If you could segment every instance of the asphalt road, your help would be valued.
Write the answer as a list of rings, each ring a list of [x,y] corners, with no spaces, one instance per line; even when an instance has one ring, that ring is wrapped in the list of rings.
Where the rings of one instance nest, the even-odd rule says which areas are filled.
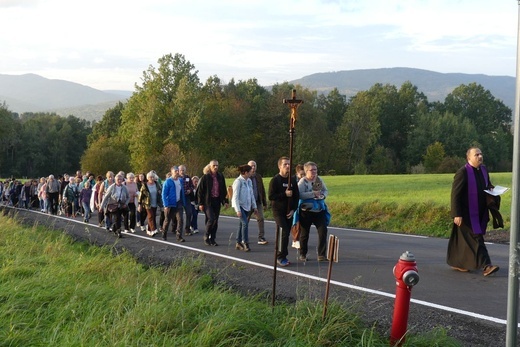
[[[445,262],[448,239],[444,239],[332,227],[328,231],[339,239],[339,261],[332,264],[331,284],[387,297],[394,297],[396,287],[393,269],[402,253],[409,250],[415,257],[420,279],[418,283],[412,290],[412,303],[486,320],[497,323],[506,324],[508,279],[509,246],[502,244],[486,244],[494,264],[500,266],[500,271],[488,277],[483,277],[481,270],[464,273],[452,270]],[[180,245],[194,248],[272,267],[274,263],[274,247],[275,223],[266,220],[266,229],[267,239],[271,242],[267,245],[256,245],[258,230],[256,221],[251,220],[249,233],[251,252],[234,251],[235,238],[238,222],[236,218],[221,216],[217,237],[218,247],[208,247],[203,245],[201,236],[190,236]],[[313,226],[309,243],[309,262],[298,262],[296,249],[290,247],[289,254],[290,266],[277,270],[300,276],[327,280],[329,262],[318,262],[316,253],[317,233]]]

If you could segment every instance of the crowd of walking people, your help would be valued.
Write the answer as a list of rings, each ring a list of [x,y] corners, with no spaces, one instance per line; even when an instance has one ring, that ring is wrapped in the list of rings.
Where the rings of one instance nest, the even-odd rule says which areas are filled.
[[[289,159],[283,156],[278,163],[280,171],[271,181],[267,195],[262,178],[256,171],[258,165],[253,160],[238,167],[237,177],[232,186],[227,186],[217,160],[212,160],[203,170],[202,176],[189,176],[185,165],[173,166],[162,180],[154,170],[139,174],[109,171],[103,176],[78,170],[74,175],[63,174],[57,177],[51,175],[23,182],[13,178],[0,183],[0,192],[4,203],[14,207],[37,210],[43,213],[71,218],[81,217],[84,223],[91,223],[92,216],[97,215],[96,224],[119,237],[126,233],[144,232],[152,237],[158,234],[166,241],[168,233],[175,234],[177,242],[185,242],[184,236],[198,234],[198,213],[205,213],[203,240],[206,246],[219,246],[216,240],[221,207],[231,204],[239,218],[239,226],[236,239],[236,250],[250,252],[248,226],[251,216],[255,214],[258,225],[258,245],[266,245],[263,210],[271,203],[274,217],[281,232],[281,240],[278,253],[278,265],[288,266],[287,253],[291,225],[297,221],[301,224],[301,246],[299,256],[301,260],[306,260],[308,233],[311,224],[315,224],[319,231],[319,260],[325,260],[325,243],[329,219],[324,201],[329,191],[318,177],[316,163],[309,162],[301,166],[289,184]],[[314,200],[319,202],[312,209],[299,211],[301,194],[307,197],[304,203]],[[317,189],[315,181],[320,182]]]
[[[216,238],[221,207],[231,205],[239,219],[235,249],[250,252],[248,223],[254,213],[258,224],[258,245],[266,245],[263,211],[270,200],[273,215],[280,235],[277,246],[277,261],[280,266],[291,265],[287,258],[289,239],[291,235],[300,261],[307,261],[309,235],[312,224],[316,227],[318,236],[317,261],[326,261],[327,234],[331,216],[325,200],[328,195],[328,189],[319,175],[316,162],[309,162],[295,167],[295,175],[291,175],[290,159],[282,156],[278,161],[279,173],[270,180],[267,195],[262,178],[257,172],[257,165],[254,161],[238,166],[237,177],[231,186],[227,186],[216,159],[204,167],[202,177],[188,176],[186,165],[172,166],[163,181],[155,171],[139,174],[107,171],[105,177],[79,171],[73,176],[65,174],[56,178],[52,175],[23,182],[13,178],[0,183],[0,194],[3,203],[14,207],[39,210],[44,213],[74,218],[81,215],[85,223],[89,223],[93,213],[97,211],[97,224],[120,237],[125,233],[135,233],[138,228],[152,237],[160,233],[163,239],[167,240],[168,231],[175,234],[177,242],[185,242],[184,236],[198,233],[198,211],[205,214],[204,245],[217,246]],[[451,205],[453,221],[446,262],[456,271],[465,272],[480,269],[486,277],[499,270],[498,266],[492,264],[484,240],[491,208],[495,227],[503,227],[503,220],[498,210],[501,197],[485,194],[494,188],[483,161],[483,154],[479,148],[471,147],[466,153],[467,163],[457,171],[452,188]]]
[[[60,175],[56,178],[52,175],[38,179],[27,179],[24,184],[20,179],[11,178],[0,182],[0,194],[3,204],[10,206],[27,209],[37,210],[44,213],[74,218],[81,216],[85,223],[91,223],[92,216],[97,215],[96,223],[119,236],[123,233],[134,232],[140,229],[152,237],[162,230],[162,224],[165,219],[162,213],[163,201],[161,193],[164,185],[168,183],[168,178],[172,175],[168,174],[162,181],[155,171],[139,174],[108,171],[104,176],[96,176],[90,172],[83,174],[79,169],[73,177],[67,174]],[[198,211],[195,201],[195,194],[199,178],[196,176],[190,177],[186,175],[186,167],[182,164],[182,179],[183,185],[182,210],[187,214],[185,234],[199,233],[197,221]],[[160,218],[161,227],[157,227],[156,220],[157,213],[161,211]]]

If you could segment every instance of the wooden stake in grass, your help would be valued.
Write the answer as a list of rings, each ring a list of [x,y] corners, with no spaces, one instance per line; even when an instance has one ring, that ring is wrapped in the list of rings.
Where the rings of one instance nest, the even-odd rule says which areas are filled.
[[[323,312],[322,319],[325,319],[327,311],[328,300],[332,267],[333,262],[338,262],[339,248],[339,239],[333,235],[330,235],[329,237],[327,258],[329,262],[328,272],[327,276],[326,289],[324,303],[324,307]]]

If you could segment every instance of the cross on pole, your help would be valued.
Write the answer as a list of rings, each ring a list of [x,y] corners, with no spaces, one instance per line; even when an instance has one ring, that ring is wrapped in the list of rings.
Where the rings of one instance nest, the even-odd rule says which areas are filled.
[[[291,181],[292,159],[293,145],[294,129],[298,114],[297,115],[297,110],[299,106],[303,103],[303,100],[296,99],[296,91],[297,90],[293,89],[291,99],[283,99],[283,103],[289,105],[291,111],[290,120],[290,125],[289,132],[290,136],[289,153],[289,173],[287,190],[291,188]],[[273,278],[272,301],[272,305],[274,309],[275,304],[276,292],[276,283],[277,261],[277,254],[280,247],[281,242],[280,238],[281,234],[280,232],[281,226],[277,225],[276,229],[275,242],[275,248],[274,265]],[[291,204],[289,198],[288,211],[289,213]]]
[[[290,129],[294,130],[295,123],[297,119],[297,110],[300,105],[303,104],[303,100],[299,99],[296,99],[296,91],[294,88],[292,91],[292,95],[291,99],[283,99],[283,104],[288,104],[291,110],[290,127]]]
[[[288,104],[291,110],[290,123],[290,127],[289,131],[290,137],[289,160],[290,169],[289,173],[289,177],[291,177],[292,164],[293,142],[295,124],[298,116],[297,110],[300,105],[303,104],[303,100],[299,99],[296,99],[296,89],[292,89],[292,95],[291,99],[283,99],[283,104]],[[289,180],[288,185],[288,189],[290,188],[291,180]]]

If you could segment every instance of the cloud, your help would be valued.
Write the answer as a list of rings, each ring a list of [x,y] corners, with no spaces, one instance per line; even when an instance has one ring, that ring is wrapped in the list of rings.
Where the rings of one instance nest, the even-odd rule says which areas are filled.
[[[290,0],[286,1],[260,0],[243,1],[233,0],[210,1],[200,0],[125,0],[77,2],[67,0],[0,1],[3,19],[0,23],[0,73],[33,72],[45,71],[65,75],[84,80],[98,75],[95,87],[101,86],[110,69],[123,81],[122,70],[134,78],[165,54],[181,53],[199,70],[201,79],[215,74],[224,79],[256,78],[263,84],[299,78],[309,73],[364,68],[403,66],[426,68],[442,72],[451,72],[462,67],[465,71],[458,72],[514,74],[517,30],[516,5],[513,1],[467,0]],[[498,64],[489,59],[494,54],[501,57]],[[485,63],[478,62],[479,56],[486,56]]]

